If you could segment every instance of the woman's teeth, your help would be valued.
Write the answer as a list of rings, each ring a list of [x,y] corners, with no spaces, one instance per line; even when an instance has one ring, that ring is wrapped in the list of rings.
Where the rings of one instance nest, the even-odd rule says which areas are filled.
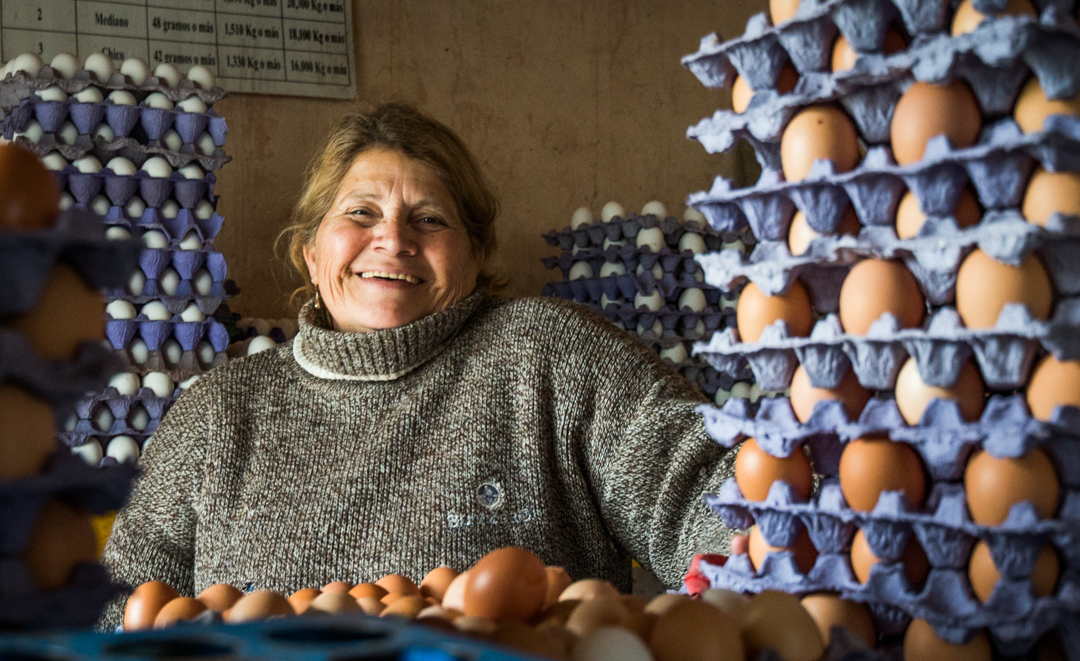
[[[372,271],[360,272],[360,277],[365,279],[374,278],[378,278],[396,280],[402,280],[412,284],[420,284],[421,281],[417,278],[406,274],[398,274],[386,272]]]

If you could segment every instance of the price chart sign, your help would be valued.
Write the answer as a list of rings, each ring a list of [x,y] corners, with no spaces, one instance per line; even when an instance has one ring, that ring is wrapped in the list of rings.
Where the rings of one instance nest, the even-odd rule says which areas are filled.
[[[349,98],[356,97],[351,0],[0,0],[0,51],[5,62],[25,52],[36,52],[47,62],[59,52],[70,52],[82,59],[94,52],[108,53],[118,67],[125,58],[140,57],[153,66],[169,62],[182,72],[197,64],[209,68],[218,77],[218,84],[230,92]]]

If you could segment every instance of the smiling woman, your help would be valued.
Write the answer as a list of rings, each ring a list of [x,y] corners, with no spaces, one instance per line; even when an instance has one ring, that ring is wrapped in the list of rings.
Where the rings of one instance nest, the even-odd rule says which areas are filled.
[[[697,391],[646,347],[582,306],[554,299],[508,299],[495,296],[489,265],[498,206],[468,150],[448,128],[408,107],[392,105],[350,113],[338,124],[312,166],[288,231],[290,259],[308,282],[296,295],[303,302],[293,343],[230,362],[196,381],[173,405],[141,460],[141,473],[103,554],[114,581],[130,590],[146,581],[163,581],[189,597],[216,583],[288,593],[337,581],[368,582],[392,573],[418,580],[438,565],[465,569],[495,547],[522,546],[577,578],[602,578],[628,592],[632,557],[675,588],[696,551],[724,552],[729,534],[700,498],[732,474],[732,457],[709,438],[695,409],[702,401]],[[125,595],[108,608],[101,624],[110,628],[121,621]]]

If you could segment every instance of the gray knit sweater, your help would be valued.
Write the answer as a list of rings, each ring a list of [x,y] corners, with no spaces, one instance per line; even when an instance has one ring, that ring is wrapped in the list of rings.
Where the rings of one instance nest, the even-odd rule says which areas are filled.
[[[550,299],[493,299],[477,293],[448,309],[399,328],[359,334],[324,329],[309,304],[301,313],[299,333],[292,343],[220,366],[198,381],[175,403],[141,459],[141,474],[105,548],[104,562],[116,582],[130,589],[148,580],[161,580],[190,596],[215,583],[287,593],[337,580],[371,581],[396,572],[417,580],[440,564],[465,569],[493,548],[514,544],[532,550],[550,565],[563,565],[574,578],[600,577],[628,592],[632,557],[672,588],[680,584],[693,552],[725,552],[728,532],[700,498],[731,474],[733,457],[709,438],[694,407],[702,401],[695,389],[642,345],[581,305]],[[122,621],[123,597],[108,606],[101,624],[108,629]]]

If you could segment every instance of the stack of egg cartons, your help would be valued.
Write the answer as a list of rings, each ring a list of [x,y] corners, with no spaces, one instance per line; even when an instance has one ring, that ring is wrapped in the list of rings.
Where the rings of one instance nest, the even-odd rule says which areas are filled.
[[[0,103],[6,113],[2,126],[5,137],[35,152],[56,177],[64,191],[60,207],[93,211],[107,226],[106,236],[113,239],[139,238],[144,249],[131,279],[106,290],[108,340],[127,368],[102,391],[79,402],[76,414],[63,424],[62,440],[91,463],[136,461],[144,445],[182,389],[201,374],[224,361],[229,334],[213,316],[226,297],[224,256],[211,248],[224,220],[215,212],[214,172],[229,160],[222,150],[227,132],[225,120],[210,107],[225,95],[206,68],[192,67],[185,78],[172,66],[164,63],[151,72],[143,60],[128,59],[116,71],[111,59],[95,53],[81,63],[71,54],[58,54],[47,67],[34,54],[24,54],[6,64],[0,88]]]
[[[72,209],[57,216],[59,193],[49,174],[31,153],[11,145],[0,145],[0,523],[0,631],[93,624],[114,588],[97,560],[97,544],[90,516],[115,509],[123,503],[135,472],[129,465],[93,469],[67,451],[57,440],[55,419],[70,412],[87,390],[98,391],[121,366],[111,350],[101,346],[106,334],[100,289],[122,285],[137,264],[138,246],[134,241],[107,241],[100,221],[88,212]]]
[[[271,348],[277,345],[291,340],[298,333],[298,323],[296,319],[290,318],[270,319],[252,318],[248,317],[237,320],[235,324],[238,333],[233,337],[233,341],[228,348],[228,357],[234,358],[257,353]]]
[[[789,396],[703,408],[707,429],[724,446],[739,446],[734,477],[708,502],[731,527],[750,528],[749,552],[701,568],[711,584],[740,591],[834,592],[875,622],[867,641],[902,646],[906,660],[945,658],[985,659],[1057,652],[1080,659],[1080,277],[1080,34],[1074,0],[964,0],[831,0],[785,3],[773,0],[770,13],[752,17],[743,36],[723,44],[712,34],[684,62],[708,87],[732,87],[737,111],[721,111],[688,130],[711,151],[727,149],[742,138],[752,141],[764,170],[756,186],[739,190],[723,179],[687,200],[719,231],[736,231],[748,224],[759,242],[749,258],[731,251],[700,256],[707,282],[724,290],[749,279],[738,302],[736,326],[694,347],[723,372],[748,365],[763,389],[791,388]]]
[[[682,221],[668,214],[663,204],[654,200],[643,207],[641,214],[627,213],[616,201],[605,204],[600,219],[594,219],[591,210],[582,207],[574,213],[569,227],[543,235],[548,244],[563,249],[561,255],[542,260],[548,269],[560,269],[563,280],[547,283],[542,294],[576,301],[597,311],[617,326],[637,336],[717,403],[722,405],[733,392],[747,397],[751,390],[748,369],[720,373],[707,362],[690,354],[693,342],[709,338],[716,330],[725,328],[733,317],[737,291],[724,292],[704,282],[704,273],[694,257],[723,247],[741,254],[753,239],[749,232],[718,231],[708,226],[699,212],[688,207]]]

